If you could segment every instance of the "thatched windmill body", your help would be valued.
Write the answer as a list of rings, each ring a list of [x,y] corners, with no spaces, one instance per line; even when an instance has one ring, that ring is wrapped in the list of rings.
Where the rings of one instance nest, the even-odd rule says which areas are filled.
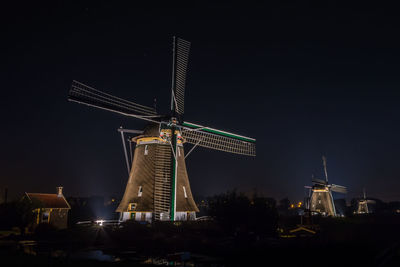
[[[334,202],[332,192],[336,192],[345,194],[347,191],[346,187],[338,185],[328,183],[328,179],[326,157],[322,156],[323,162],[325,178],[324,180],[313,178],[312,180],[313,186],[304,186],[309,189],[309,199],[307,205],[312,214],[320,214],[323,216],[337,216]]]
[[[184,109],[184,97],[187,67],[190,47],[190,43],[182,39],[173,37],[173,57],[171,103],[170,115],[159,115],[155,109],[116,97],[73,80],[68,100],[149,122],[148,126],[142,131],[135,130],[119,129],[121,133],[129,176],[124,195],[117,210],[121,215],[121,220],[133,219],[146,221],[159,220],[186,220],[195,218],[195,214],[198,210],[192,195],[185,163],[185,158],[198,146],[233,153],[250,156],[255,156],[255,139],[183,121]],[[127,152],[124,133],[137,135],[127,141],[136,145],[130,161]],[[185,157],[183,143],[194,145]]]
[[[366,195],[366,191],[364,187],[363,192],[363,196],[362,198],[358,200],[357,207],[357,211],[354,213],[361,214],[369,214],[374,212],[374,206],[376,205],[376,201],[371,199],[368,199]]]

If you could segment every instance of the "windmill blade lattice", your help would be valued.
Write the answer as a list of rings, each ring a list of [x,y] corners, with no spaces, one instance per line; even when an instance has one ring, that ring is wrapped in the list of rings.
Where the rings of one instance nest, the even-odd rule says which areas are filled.
[[[157,116],[156,111],[152,108],[137,104],[133,102],[126,100],[120,98],[95,89],[84,84],[74,80],[68,95],[69,100],[107,110],[125,115],[152,116]]]
[[[312,183],[322,185],[327,185],[327,184],[326,180],[324,180],[316,178],[312,178]]]
[[[347,193],[347,188],[343,186],[332,184],[331,186],[331,190],[334,192],[345,194]]]
[[[182,127],[181,130],[182,136],[186,142],[195,145],[208,148],[222,151],[232,153],[250,156],[255,156],[256,154],[255,144],[254,142],[242,140],[242,138],[229,137],[225,135],[216,134],[205,131],[209,128],[205,128],[201,130]]]
[[[186,80],[187,67],[188,63],[190,48],[191,43],[185,40],[178,38],[177,37],[174,46],[175,53],[174,56],[174,62],[173,93],[173,101],[174,101],[173,105],[176,113],[180,115],[184,115],[184,99]]]

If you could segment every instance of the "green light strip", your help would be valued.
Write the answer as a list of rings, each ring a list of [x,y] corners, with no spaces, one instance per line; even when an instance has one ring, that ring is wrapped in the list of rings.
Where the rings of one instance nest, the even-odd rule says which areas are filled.
[[[177,145],[176,147],[177,142],[175,133],[173,133],[173,137],[172,135],[173,141],[173,146],[172,161],[173,159],[172,166],[172,185],[171,204],[171,216],[170,220],[173,221],[174,221],[175,215],[175,208],[176,190],[175,186],[176,178],[176,171],[177,173],[176,166],[176,160],[175,158],[177,155],[177,149],[176,151]],[[173,132],[176,132],[174,130],[173,128]]]
[[[205,128],[200,130],[202,131],[209,132],[215,134],[225,136],[236,139],[252,143],[253,143],[257,142],[253,139],[247,138],[248,137],[239,136],[231,133],[220,131],[215,129],[207,128],[209,127],[204,127]],[[204,126],[200,126],[189,123],[184,122],[183,125],[184,126],[185,126],[196,129],[200,128],[204,128],[202,127]]]

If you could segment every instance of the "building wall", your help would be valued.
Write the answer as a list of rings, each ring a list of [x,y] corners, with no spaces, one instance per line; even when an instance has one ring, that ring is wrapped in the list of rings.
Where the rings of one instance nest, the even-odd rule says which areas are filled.
[[[121,215],[120,220],[123,221],[131,220],[140,221],[145,221],[151,223],[152,221],[152,213],[150,212],[122,212]]]
[[[58,229],[64,229],[68,227],[68,209],[47,209],[43,208],[35,211],[36,215],[36,219],[34,223],[34,227],[35,227],[39,224],[44,223],[48,223]]]
[[[314,191],[312,192],[311,201],[311,211],[321,213],[322,215],[329,216],[334,216],[335,214],[334,208],[334,204],[332,201],[332,197],[329,191],[328,190],[324,191],[320,190],[318,191]]]
[[[135,207],[134,211],[149,211],[154,210],[153,201],[154,203],[154,163],[157,145],[158,144],[150,144],[146,145],[140,145],[135,148],[134,156],[128,182],[122,199],[116,211],[119,212],[126,212],[131,211],[129,207],[130,203],[135,203]],[[143,193],[139,194],[139,189],[141,188],[142,192]],[[145,154],[145,150],[147,150],[147,154]]]
[[[153,213],[149,212],[125,212],[121,213],[120,218],[121,221],[125,221],[134,219],[136,221],[141,221],[152,222],[152,217]],[[178,221],[182,221],[195,220],[196,218],[196,212],[177,212],[176,215],[176,220]],[[169,221],[169,217],[168,215],[168,219]]]
[[[157,167],[155,163],[157,156],[162,152],[157,152],[160,147],[167,147],[170,152],[170,145],[154,140],[148,143],[142,142],[137,144],[134,154],[131,170],[124,194],[119,206],[116,211],[119,212],[129,212],[133,211],[137,212],[150,211],[154,211],[157,204],[157,198],[166,199],[170,198],[170,192],[166,189],[169,185],[170,181],[166,182],[168,185],[164,184],[160,185],[160,182],[155,183],[156,171]],[[186,168],[184,150],[182,145],[179,145],[177,155],[178,159],[176,197],[176,212],[187,212],[185,211],[195,212],[199,211],[193,198]],[[158,131],[156,127],[156,135],[150,138],[159,138]],[[135,207],[132,211],[129,205],[133,203]],[[165,207],[162,211],[166,211],[169,207]],[[157,188],[161,189],[158,193]]]
[[[49,223],[55,227],[59,229],[66,229],[68,226],[68,210],[66,209],[52,209],[51,213],[50,211],[50,216]]]
[[[179,221],[184,221],[195,220],[196,218],[196,212],[176,212],[176,220]]]

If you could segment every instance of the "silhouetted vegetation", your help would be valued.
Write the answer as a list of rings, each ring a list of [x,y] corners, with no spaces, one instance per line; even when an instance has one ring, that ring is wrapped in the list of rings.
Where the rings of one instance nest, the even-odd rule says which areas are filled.
[[[256,235],[267,236],[272,236],[276,234],[278,215],[276,206],[276,202],[273,198],[259,197],[256,195],[250,198],[233,190],[224,194],[217,195],[208,199],[208,214],[213,217],[228,234],[252,233]]]
[[[72,224],[69,229],[57,230],[48,224],[39,224],[33,233],[28,238],[35,242],[34,249],[35,256],[25,255],[26,247],[18,242],[22,239],[11,236],[0,238],[0,242],[9,242],[8,250],[0,250],[1,256],[21,265],[32,262],[38,265],[83,266],[94,266],[98,261],[74,257],[85,251],[96,251],[101,254],[98,260],[111,259],[121,259],[116,262],[104,262],[99,265],[138,266],[148,259],[166,259],[175,253],[187,251],[198,256],[197,262],[205,261],[207,266],[214,264],[224,266],[245,266],[274,261],[279,261],[280,265],[289,265],[298,266],[300,261],[310,267],[326,261],[326,253],[332,253],[328,266],[336,265],[375,266],[384,262],[383,266],[397,266],[400,235],[400,215],[395,213],[398,203],[380,203],[380,213],[362,216],[354,215],[349,206],[349,216],[344,218],[330,218],[315,216],[311,218],[303,217],[303,225],[317,225],[317,234],[302,238],[290,236],[290,230],[298,227],[301,221],[298,207],[292,208],[289,199],[285,198],[277,205],[274,199],[255,195],[249,196],[233,191],[207,198],[203,203],[204,212],[213,219],[208,221],[156,222],[151,224],[129,220],[118,225]],[[15,226],[27,226],[32,219],[32,209],[36,208],[32,203],[21,201],[0,206],[1,221],[3,229]],[[281,235],[281,228],[289,234]],[[310,256],[314,261],[309,262]]]
[[[4,203],[0,205],[0,229],[9,229],[13,227],[17,227],[20,228],[21,234],[24,235],[27,227],[30,227],[34,221],[36,217],[33,211],[34,210],[39,208],[43,205],[41,203],[36,201],[32,201],[24,197],[20,200],[12,202],[6,204]]]
[[[115,212],[118,205],[118,203],[114,201],[105,201],[104,197],[94,196],[90,197],[68,197],[67,200],[71,207],[69,217],[69,224],[72,225],[80,221],[90,221],[100,219],[118,219],[119,214]]]

